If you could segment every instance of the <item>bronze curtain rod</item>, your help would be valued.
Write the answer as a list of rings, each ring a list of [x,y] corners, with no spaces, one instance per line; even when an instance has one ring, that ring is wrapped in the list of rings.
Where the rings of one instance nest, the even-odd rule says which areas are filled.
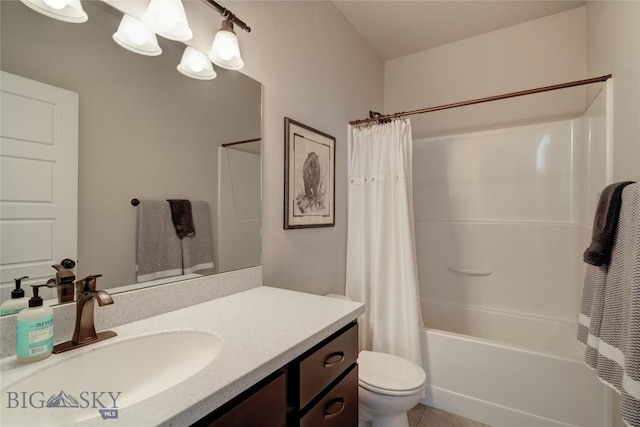
[[[260,141],[262,139],[260,138],[253,138],[255,139],[251,139],[234,142],[229,143],[221,144],[221,147],[227,147],[242,144]]]
[[[482,98],[459,102],[421,109],[384,115],[363,119],[350,121],[349,125],[356,125],[375,121],[393,119],[407,116],[420,114],[455,108],[504,99],[550,91],[601,82],[604,82],[613,76],[609,74],[603,76],[553,85],[526,90],[508,93]]]

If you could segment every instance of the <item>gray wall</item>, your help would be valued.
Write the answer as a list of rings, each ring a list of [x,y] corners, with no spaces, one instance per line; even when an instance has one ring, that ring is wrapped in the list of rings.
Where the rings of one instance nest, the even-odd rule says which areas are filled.
[[[347,124],[349,120],[366,117],[370,109],[378,111],[382,108],[384,74],[383,63],[331,1],[243,1],[227,3],[233,12],[251,25],[253,30],[250,34],[238,34],[246,65],[244,71],[264,84],[263,203],[263,248],[262,253],[264,284],[319,294],[344,291],[346,268],[347,201]],[[284,127],[283,120],[285,116],[336,137],[336,204],[335,227],[326,228],[283,230],[284,148]]]

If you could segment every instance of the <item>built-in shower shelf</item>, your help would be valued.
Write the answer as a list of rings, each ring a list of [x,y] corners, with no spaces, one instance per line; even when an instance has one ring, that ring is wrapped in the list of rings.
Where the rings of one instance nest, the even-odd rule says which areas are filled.
[[[448,269],[450,271],[457,274],[472,276],[487,276],[492,274],[491,270],[483,268],[473,268],[453,267],[449,266]]]

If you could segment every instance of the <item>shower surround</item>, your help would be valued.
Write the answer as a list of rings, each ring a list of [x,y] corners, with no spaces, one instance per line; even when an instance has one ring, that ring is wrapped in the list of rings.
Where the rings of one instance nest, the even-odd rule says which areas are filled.
[[[582,252],[588,244],[598,192],[610,182],[610,101],[606,93],[607,83],[583,116],[576,118],[414,141],[414,194],[419,281],[425,328],[423,336],[424,367],[429,380],[424,403],[495,426],[609,426],[611,422],[611,394],[583,363],[584,350],[575,339],[583,276]]]

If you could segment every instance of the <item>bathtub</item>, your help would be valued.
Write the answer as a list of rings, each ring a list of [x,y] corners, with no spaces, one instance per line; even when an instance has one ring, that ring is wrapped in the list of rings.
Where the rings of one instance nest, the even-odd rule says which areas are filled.
[[[496,427],[539,427],[564,426],[609,427],[612,422],[610,390],[597,380],[594,374],[583,362],[583,348],[575,338],[575,325],[565,322],[422,299],[422,307],[425,326],[423,337],[423,363],[428,383],[422,403]]]

